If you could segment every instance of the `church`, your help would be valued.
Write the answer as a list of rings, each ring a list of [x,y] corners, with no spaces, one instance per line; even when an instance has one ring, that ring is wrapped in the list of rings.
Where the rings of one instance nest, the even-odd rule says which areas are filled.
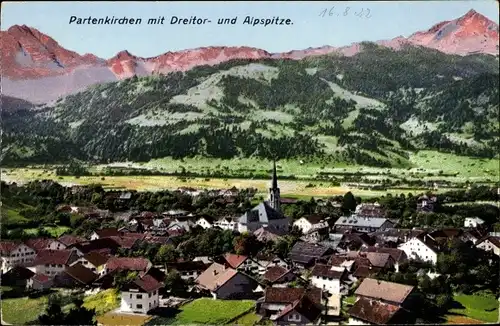
[[[238,230],[240,233],[247,232],[252,233],[262,227],[272,227],[278,230],[288,232],[290,223],[290,219],[281,213],[280,200],[280,191],[278,184],[276,166],[275,160],[273,163],[273,169],[271,185],[269,189],[269,194],[268,201],[263,202],[248,211],[241,216],[238,221]]]

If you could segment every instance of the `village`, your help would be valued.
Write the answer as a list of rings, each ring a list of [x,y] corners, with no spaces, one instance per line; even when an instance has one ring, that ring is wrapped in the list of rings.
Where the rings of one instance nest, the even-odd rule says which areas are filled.
[[[175,319],[171,311],[182,311],[183,307],[199,300],[218,302],[251,302],[250,307],[225,320],[225,324],[239,324],[244,316],[252,315],[253,321],[240,324],[265,325],[306,324],[405,324],[445,322],[455,296],[485,293],[492,298],[498,298],[498,268],[500,252],[500,234],[493,229],[493,224],[478,216],[466,217],[460,227],[421,227],[403,228],[399,219],[389,216],[387,208],[377,202],[350,203],[352,209],[336,214],[325,214],[321,207],[339,211],[346,207],[346,201],[316,200],[316,212],[295,213],[293,218],[285,215],[284,206],[295,203],[293,199],[281,198],[276,168],[274,164],[268,199],[244,209],[243,214],[194,214],[175,205],[161,212],[147,211],[119,211],[138,193],[123,191],[115,192],[113,209],[92,209],[69,202],[57,202],[57,214],[81,215],[88,225],[83,234],[74,229],[58,237],[42,236],[1,240],[1,284],[17,291],[32,294],[62,289],[83,293],[88,296],[112,289],[118,291],[119,304],[107,316],[143,316],[153,324],[166,324]],[[238,198],[254,196],[252,191],[241,192],[234,188],[210,194],[221,207],[231,205],[243,208]],[[415,198],[415,210],[420,216],[431,215],[439,204],[438,196],[422,194]],[[70,193],[84,201],[86,187],[74,186]],[[179,189],[181,195],[196,198],[201,192],[194,189]],[[17,184],[2,184],[2,192],[16,192]],[[192,323],[208,323],[201,312]],[[8,324],[6,308],[3,303],[2,322]],[[481,320],[472,316],[469,322]],[[498,315],[498,309],[489,311]]]

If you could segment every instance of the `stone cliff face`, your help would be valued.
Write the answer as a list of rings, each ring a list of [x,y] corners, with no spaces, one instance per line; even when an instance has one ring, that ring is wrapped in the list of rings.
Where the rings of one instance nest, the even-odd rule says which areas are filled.
[[[298,60],[308,56],[336,53],[348,56],[358,53],[362,48],[359,43],[339,48],[327,46],[274,54],[269,53],[265,50],[243,46],[239,47],[207,47],[175,52],[168,52],[152,58],[143,58],[135,56],[127,51],[122,51],[110,59],[102,59],[92,54],[81,55],[60,46],[55,40],[35,29],[25,25],[21,26],[16,25],[0,33],[1,47],[2,86],[4,94],[25,99],[36,103],[49,101],[61,96],[79,91],[93,84],[129,78],[134,75],[143,76],[155,73],[167,73],[173,71],[184,71],[200,65],[213,65],[234,59],[272,59],[285,58]],[[464,55],[475,53],[499,54],[498,25],[479,13],[472,10],[463,16],[455,20],[438,23],[427,31],[416,32],[408,38],[401,37],[375,42],[381,45],[398,50],[403,44],[410,44],[433,48],[446,53]]]

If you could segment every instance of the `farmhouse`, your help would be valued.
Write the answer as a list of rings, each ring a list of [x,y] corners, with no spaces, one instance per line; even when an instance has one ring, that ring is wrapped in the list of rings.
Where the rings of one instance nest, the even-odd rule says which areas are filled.
[[[302,233],[305,234],[309,233],[310,230],[328,227],[328,225],[323,216],[319,215],[310,215],[302,217],[293,223],[293,227],[294,226],[301,230]]]
[[[164,285],[150,275],[146,275],[141,278],[138,278],[122,286],[120,311],[125,312],[132,312],[145,314],[152,309],[159,307],[159,291]]]
[[[466,217],[464,223],[464,227],[469,228],[475,228],[485,223],[485,221],[478,217]]]
[[[2,274],[6,272],[11,268],[18,265],[23,265],[32,262],[34,259],[36,254],[35,251],[24,244],[10,241],[0,241],[0,253],[2,261],[1,270]]]
[[[387,219],[383,217],[368,217],[356,215],[355,214],[349,217],[341,217],[334,223],[335,230],[352,230],[362,232],[372,232],[384,230],[393,227],[394,223]]]
[[[69,250],[53,250],[45,249],[40,251],[37,255],[35,259],[28,268],[37,274],[44,274],[50,276],[54,276],[62,272],[74,262],[79,258],[75,251]]]
[[[476,247],[486,251],[492,251],[495,255],[500,256],[500,237],[493,236],[489,235],[488,235],[477,241],[476,246]]]
[[[425,261],[430,262],[436,264],[437,260],[437,256],[440,250],[439,245],[435,239],[426,232],[423,233],[398,246],[398,249],[403,250],[409,259]]]
[[[323,264],[316,264],[313,269],[311,275],[311,284],[318,288],[322,289],[326,292],[330,294],[335,294],[337,295],[341,293],[341,283],[347,277],[346,268],[342,267],[335,266]]]

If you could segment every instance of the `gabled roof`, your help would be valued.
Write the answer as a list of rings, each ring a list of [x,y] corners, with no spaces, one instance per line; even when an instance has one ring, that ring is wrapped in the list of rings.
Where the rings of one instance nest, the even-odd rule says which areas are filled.
[[[21,242],[13,241],[0,241],[0,251],[2,255],[8,254],[17,248],[22,244]]]
[[[365,254],[367,259],[369,260],[371,265],[377,267],[382,267],[380,268],[386,267],[387,263],[392,259],[390,254],[388,253],[374,252],[366,252],[368,253],[363,253]],[[360,255],[362,254],[361,252]]]
[[[238,273],[235,269],[230,268],[226,268],[222,264],[214,263],[206,269],[202,274],[200,274],[196,280],[196,282],[201,288],[206,289],[211,291],[215,291],[226,283]]]
[[[498,248],[500,248],[500,237],[490,236],[492,235],[486,235],[486,236],[482,238],[477,241],[476,246],[487,240],[497,247]]]
[[[247,260],[248,256],[243,255],[239,255],[230,253],[227,253],[223,255],[226,262],[227,262],[230,267],[235,269],[239,267],[243,262]]]
[[[354,318],[374,324],[381,325],[387,324],[393,317],[401,308],[399,306],[385,303],[381,302],[377,300],[373,300],[366,298],[362,297],[355,302],[353,306],[349,309],[348,314]]]
[[[303,218],[313,225],[321,222],[325,219],[324,216],[317,214],[311,214],[313,215],[308,215],[301,217]]]
[[[312,301],[316,303],[321,304],[322,298],[323,293],[321,289],[314,287],[308,289],[304,288],[291,288],[271,287],[267,287],[264,291],[264,303],[287,304],[291,304],[300,299],[305,295],[309,297]]]
[[[110,251],[114,251],[118,249],[121,245],[111,238],[100,238],[95,240],[78,243],[70,246],[73,247],[79,250],[83,253],[87,253],[93,251],[100,251],[106,249],[110,249]]]
[[[100,237],[98,238],[102,238],[114,236],[120,236],[120,233],[117,228],[105,228],[97,230],[93,231]]]
[[[173,269],[173,270],[182,271],[204,271],[207,267],[207,265],[202,261],[183,261],[185,262],[167,263],[166,265],[168,270]]]
[[[387,219],[382,217],[359,217],[355,215],[354,215],[350,217],[340,217],[335,223],[336,226],[346,226],[361,227],[365,227],[380,228],[384,223],[388,221],[391,222]]]
[[[77,243],[86,241],[84,238],[76,236],[70,235],[64,235],[60,237],[59,236],[58,241],[61,243],[67,246],[69,246]]]
[[[44,274],[36,274],[31,278],[35,281],[41,283],[45,283],[51,280],[52,279],[48,276]]]
[[[118,270],[139,271],[144,271],[148,269],[151,265],[151,263],[148,259],[140,257],[133,258],[127,257],[111,257],[106,264],[106,268],[110,271]]]
[[[290,257],[293,261],[301,263],[309,263],[313,261],[326,255],[332,249],[315,244],[313,244],[306,242],[297,242],[292,248],[290,253]]]
[[[147,293],[153,292],[154,291],[159,289],[164,286],[163,285],[162,283],[157,281],[154,277],[148,274],[147,274],[140,278],[137,278],[128,285],[130,286],[124,286],[127,287],[131,287],[136,286],[143,291]]]
[[[380,299],[391,302],[402,304],[410,293],[411,293],[414,287],[412,286],[396,283],[378,280],[370,278],[365,278],[355,292],[356,295],[370,298],[375,299]]]
[[[261,223],[268,223],[273,220],[286,219],[286,217],[280,212],[271,207],[267,202],[263,202],[261,203],[245,213],[239,218],[239,223],[243,224],[254,223],[256,222]]]
[[[98,277],[98,275],[93,272],[89,269],[85,267],[80,263],[79,263],[67,268],[63,271],[77,281],[85,285],[87,285],[93,283]]]
[[[392,248],[378,247],[371,246],[366,249],[367,252],[372,252],[385,253],[390,255],[392,259],[396,262],[400,262],[405,260],[408,258],[407,257],[404,251],[396,248]]]
[[[432,237],[426,232],[420,234],[416,237],[415,238],[419,240],[424,244],[431,250],[436,253],[439,253],[440,249],[439,250],[439,245],[436,240]]]
[[[277,319],[279,319],[294,311],[304,316],[311,322],[316,321],[321,315],[322,311],[322,307],[317,303],[313,301],[306,295],[305,295],[288,306],[282,311],[278,315]]]
[[[101,253],[97,252],[90,252],[81,257],[83,258],[95,266],[99,266],[103,265],[108,261],[109,257]]]
[[[325,277],[331,279],[342,279],[344,276],[346,271],[345,268],[335,268],[336,266],[329,265],[323,264],[316,264],[313,269],[311,275],[314,276],[321,277]]]
[[[32,265],[33,266],[52,264],[59,264],[64,265],[68,264],[73,252],[72,250],[54,250],[44,249],[39,251]]]
[[[275,282],[279,281],[279,279],[290,272],[290,270],[280,266],[273,266],[268,269],[267,270],[262,277],[263,279],[268,281],[271,282]]]
[[[34,239],[29,239],[25,241],[25,245],[29,247],[37,252],[41,251],[39,250],[47,249],[50,244],[54,241],[53,239],[43,238],[32,238]]]

